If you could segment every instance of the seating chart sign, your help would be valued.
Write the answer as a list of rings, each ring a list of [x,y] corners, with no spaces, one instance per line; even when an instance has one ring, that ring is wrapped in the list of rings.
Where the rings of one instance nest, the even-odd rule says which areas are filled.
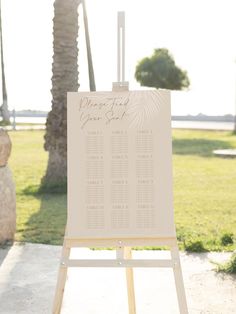
[[[149,90],[147,91],[92,92],[68,93],[68,211],[67,236],[71,238],[130,238],[171,237],[175,236],[173,213],[171,123],[170,106],[170,92],[165,90]]]

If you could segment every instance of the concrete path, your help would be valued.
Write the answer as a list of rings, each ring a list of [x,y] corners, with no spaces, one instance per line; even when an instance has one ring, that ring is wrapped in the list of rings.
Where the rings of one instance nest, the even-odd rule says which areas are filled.
[[[236,158],[236,149],[224,149],[220,150],[214,150],[213,152],[216,156],[220,157],[231,158]]]
[[[51,311],[61,250],[62,247],[37,244],[28,244],[22,245],[16,244],[12,247],[7,249],[0,249],[0,314],[49,314]],[[69,269],[63,305],[62,314],[128,314],[124,269],[103,268],[95,269]],[[221,261],[228,259],[230,254],[226,253],[192,254],[180,253],[189,308],[189,314],[231,314],[236,313],[236,276],[223,275],[217,274],[212,270],[214,266],[210,262],[210,260]],[[178,314],[178,309],[172,270],[168,269],[143,268],[134,270],[137,305],[137,314]],[[72,257],[91,258],[112,258],[116,255],[114,251],[93,251],[86,249],[75,249],[72,253]],[[169,251],[134,251],[134,258],[169,258]]]

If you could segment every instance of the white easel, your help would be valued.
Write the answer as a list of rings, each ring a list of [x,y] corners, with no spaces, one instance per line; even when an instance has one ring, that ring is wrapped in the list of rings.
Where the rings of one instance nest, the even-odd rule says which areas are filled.
[[[177,294],[180,313],[183,314],[188,314],[186,299],[178,248],[176,237],[160,238],[127,238],[117,239],[113,238],[107,239],[71,239],[65,235],[60,265],[53,308],[53,314],[60,314],[68,267],[119,267],[126,268],[127,289],[129,310],[129,314],[136,314],[135,298],[133,274],[133,267],[167,267],[173,269]],[[117,82],[113,83],[113,91],[128,91],[128,82],[125,82],[125,16],[124,12],[118,12],[118,37],[117,54],[118,58],[117,63]],[[72,247],[112,247],[116,248],[116,259],[112,260],[80,260],[70,259],[70,252]],[[132,259],[132,247],[136,247],[139,246],[170,246],[171,259],[157,260]]]

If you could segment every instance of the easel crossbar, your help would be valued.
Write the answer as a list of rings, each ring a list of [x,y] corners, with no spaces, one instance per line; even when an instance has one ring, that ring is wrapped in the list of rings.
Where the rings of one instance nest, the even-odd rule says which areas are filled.
[[[86,239],[84,238],[76,239],[68,237],[65,237],[64,242],[65,240],[65,245],[67,248],[80,247],[85,247],[90,248],[95,247],[99,248],[114,247],[114,248],[121,247],[135,247],[156,246],[173,246],[177,245],[176,237],[150,238],[144,239],[146,238],[126,238],[116,239],[118,238],[111,239],[113,238],[107,239]]]
[[[97,260],[85,259],[77,260],[73,259],[75,260],[71,260],[63,261],[62,260],[61,265],[67,267],[87,267],[85,268],[92,267],[111,267],[130,268],[134,268],[138,267],[142,268],[149,267],[158,267],[162,268],[166,267],[169,268],[173,268],[176,266],[177,262],[170,260],[165,259],[161,260],[146,260],[142,259],[130,260],[123,259],[109,260],[110,259],[102,260]]]

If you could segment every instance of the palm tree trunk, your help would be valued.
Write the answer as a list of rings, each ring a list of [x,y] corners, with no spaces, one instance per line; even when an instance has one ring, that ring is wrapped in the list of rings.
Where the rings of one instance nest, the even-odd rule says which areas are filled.
[[[77,45],[78,31],[78,10],[79,0],[55,0],[54,5],[53,34],[54,38],[53,46],[54,56],[53,54],[52,75],[52,109],[48,116],[46,124],[45,149],[50,152],[46,174],[42,181],[43,184],[50,185],[59,184],[66,181],[67,173],[67,92],[77,92],[79,87],[78,80],[78,49]]]
[[[4,64],[3,48],[2,31],[2,21],[1,4],[1,0],[0,1],[0,36],[1,54],[1,61],[2,79],[2,100],[3,102],[1,107],[0,110],[2,114],[3,121],[7,124],[10,124],[10,116],[8,108],[7,92],[6,87],[5,75]]]

